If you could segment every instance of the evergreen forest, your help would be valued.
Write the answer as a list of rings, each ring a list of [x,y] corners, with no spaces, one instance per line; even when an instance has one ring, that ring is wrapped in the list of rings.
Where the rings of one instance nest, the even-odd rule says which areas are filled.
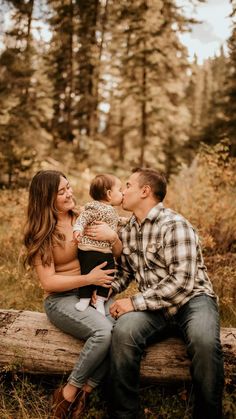
[[[78,173],[85,170],[100,171],[124,171],[133,166],[152,166],[165,172],[168,178],[193,162],[202,143],[212,146],[222,141],[229,145],[231,156],[236,157],[235,118],[236,72],[236,48],[235,1],[232,1],[232,33],[228,41],[227,51],[222,47],[220,54],[201,63],[189,61],[187,48],[181,42],[180,34],[189,30],[195,19],[185,15],[182,7],[174,0],[64,0],[1,0],[0,99],[0,186],[7,188],[26,185],[33,172],[44,165],[62,164],[66,171]],[[188,0],[192,7],[197,7],[203,0]]]

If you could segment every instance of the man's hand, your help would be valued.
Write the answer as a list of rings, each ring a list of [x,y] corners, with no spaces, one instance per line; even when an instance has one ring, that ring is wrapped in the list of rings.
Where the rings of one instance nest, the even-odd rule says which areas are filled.
[[[119,299],[113,303],[110,307],[110,313],[112,317],[116,319],[120,317],[121,315],[126,313],[129,312],[134,311],[134,307],[132,303],[131,298],[122,298],[124,299]]]

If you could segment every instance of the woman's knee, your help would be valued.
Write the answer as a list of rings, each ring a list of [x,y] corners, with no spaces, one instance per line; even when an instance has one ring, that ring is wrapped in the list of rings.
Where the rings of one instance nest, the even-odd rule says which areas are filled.
[[[94,331],[94,338],[98,343],[108,347],[111,343],[112,333],[113,325],[111,324],[112,325],[107,324],[105,327],[99,328]]]

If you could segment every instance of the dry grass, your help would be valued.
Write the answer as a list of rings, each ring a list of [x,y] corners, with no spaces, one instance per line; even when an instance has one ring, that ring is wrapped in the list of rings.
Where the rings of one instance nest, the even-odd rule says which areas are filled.
[[[179,175],[171,179],[170,190],[167,199],[168,204],[178,212],[186,216],[198,230],[201,238],[205,253],[210,254],[216,254],[236,251],[236,202],[235,198],[236,194],[236,159],[228,156],[227,146],[223,144],[217,144],[214,149],[205,147],[192,164],[191,167],[183,169]]]
[[[37,280],[32,272],[25,272],[22,267],[20,256],[23,250],[22,243],[22,238],[27,198],[27,192],[21,188],[21,190],[11,191],[0,191],[0,216],[2,221],[0,227],[0,235],[2,245],[0,249],[0,278],[1,284],[0,295],[1,307],[5,308],[24,309],[37,310],[42,311],[42,291]]]
[[[227,253],[222,255],[223,254],[212,255],[205,257],[206,264],[208,268],[208,272],[213,284],[214,289],[216,293],[219,297],[219,301],[222,325],[229,327],[236,327],[236,262],[236,253]]]
[[[0,383],[1,394],[0,399],[0,415],[1,419],[48,419],[49,415],[49,392],[47,393],[45,384],[43,387],[39,379],[39,383],[34,382],[35,380],[26,376],[21,377],[15,374],[7,377]]]
[[[209,275],[215,290],[219,298],[222,322],[226,326],[236,326],[236,313],[235,309],[236,297],[236,204],[235,195],[236,197],[236,159],[230,158],[228,152],[228,147],[223,142],[212,148],[204,146],[201,153],[196,158],[191,167],[183,169],[179,175],[171,179],[166,205],[168,205],[188,218],[197,229],[202,243],[205,260]]]
[[[32,376],[26,375],[9,374],[2,377],[0,381],[0,415],[1,419],[49,419],[50,401],[53,390],[61,384],[61,380],[53,378]],[[191,386],[175,386],[174,388],[166,387],[150,386],[146,385],[141,387],[140,392],[141,406],[144,412],[143,419],[190,419],[192,410],[192,401],[191,403],[192,390]],[[93,393],[86,412],[82,419],[109,419],[105,394],[105,389],[99,389]],[[224,409],[224,419],[234,419],[236,416],[236,399],[235,394],[231,391],[226,391],[224,397],[223,403]]]

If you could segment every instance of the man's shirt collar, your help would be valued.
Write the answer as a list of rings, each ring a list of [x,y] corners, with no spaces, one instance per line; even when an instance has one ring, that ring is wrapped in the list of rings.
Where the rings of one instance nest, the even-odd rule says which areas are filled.
[[[150,220],[151,222],[157,219],[159,216],[164,207],[163,203],[161,202],[160,202],[150,210],[146,217],[143,219],[141,224],[143,224],[146,220]],[[129,228],[131,229],[134,224],[137,223],[138,223],[136,216],[133,214],[130,219],[129,224]]]

